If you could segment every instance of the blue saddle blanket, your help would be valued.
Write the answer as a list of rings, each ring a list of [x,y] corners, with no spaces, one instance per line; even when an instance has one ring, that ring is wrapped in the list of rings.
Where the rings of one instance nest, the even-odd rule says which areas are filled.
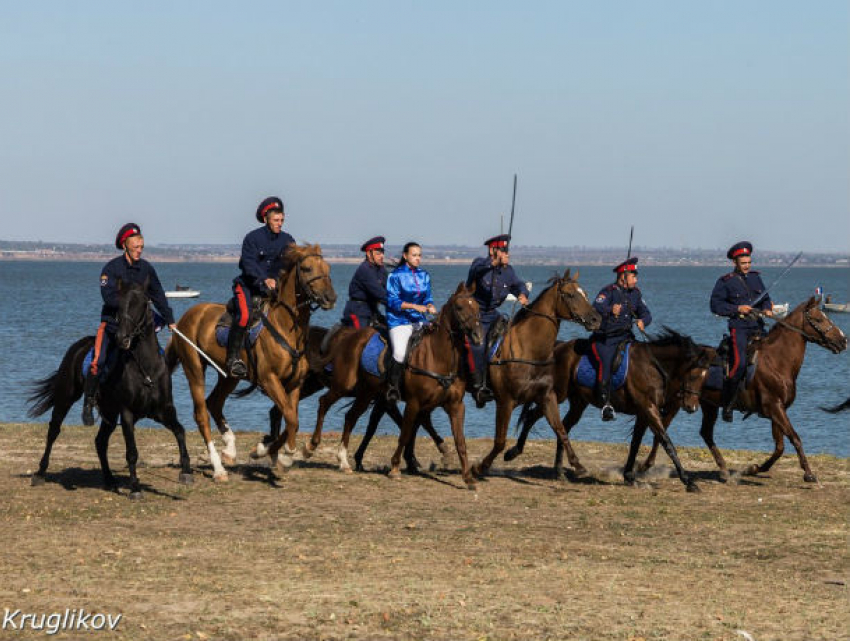
[[[580,360],[577,370],[576,377],[578,384],[582,386],[591,388],[595,386],[597,377],[596,368],[593,361],[585,354]],[[611,379],[611,389],[616,390],[622,387],[627,377],[630,357],[631,341],[626,345],[621,363],[616,372],[613,373]]]
[[[226,325],[222,326],[217,326],[215,331],[216,341],[220,347],[226,347],[230,331],[230,326]],[[253,346],[264,327],[262,322],[260,322],[248,330],[248,337],[249,345]]]
[[[381,356],[387,346],[380,333],[375,333],[369,340],[363,350],[361,355],[360,362],[361,366],[370,374],[377,377],[382,377],[383,373],[381,369]]]
[[[114,364],[117,354],[117,350],[113,349],[107,353],[104,368],[99,373],[99,379],[104,379]],[[86,354],[82,364],[82,373],[85,378],[91,369],[91,364],[94,357],[94,348],[92,346]],[[159,345],[159,351],[160,355],[164,355],[164,349]]]
[[[704,384],[704,389],[715,390],[722,390],[724,377],[724,366],[717,364],[711,366],[707,377]],[[745,386],[749,388],[757,368],[757,360],[753,364],[748,364],[745,379]]]
[[[488,362],[493,360],[501,345],[503,341],[503,336],[500,336],[492,346],[488,355]]]

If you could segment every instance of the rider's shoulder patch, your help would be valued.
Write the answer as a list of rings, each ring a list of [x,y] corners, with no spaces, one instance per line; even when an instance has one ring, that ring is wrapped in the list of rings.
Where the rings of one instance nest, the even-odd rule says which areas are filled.
[[[734,276],[734,272],[731,272],[721,277],[721,280],[726,281],[733,277]]]
[[[108,278],[107,274],[103,273],[100,278],[100,283],[101,287],[105,287],[108,283]]]
[[[599,303],[604,302],[604,301],[606,298],[606,296],[604,292],[601,292],[597,297],[595,302]]]

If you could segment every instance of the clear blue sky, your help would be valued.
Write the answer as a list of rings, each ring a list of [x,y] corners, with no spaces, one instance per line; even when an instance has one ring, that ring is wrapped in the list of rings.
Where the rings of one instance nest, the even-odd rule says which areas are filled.
[[[2,239],[110,242],[121,223],[131,220],[141,224],[149,243],[178,242],[238,243],[253,224],[253,211],[262,196],[280,194],[288,206],[287,228],[300,241],[354,243],[381,232],[392,242],[476,244],[499,229],[499,215],[509,213],[512,175],[519,173],[515,242],[519,244],[612,246],[626,243],[633,223],[636,245],[722,247],[744,238],[771,250],[850,251],[850,2],[838,1],[471,2],[457,1],[222,2],[0,1],[0,210]]]

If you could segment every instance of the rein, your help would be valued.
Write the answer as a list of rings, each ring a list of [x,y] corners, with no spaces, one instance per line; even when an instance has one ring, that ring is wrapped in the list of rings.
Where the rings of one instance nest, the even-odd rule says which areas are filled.
[[[407,364],[407,369],[413,374],[425,376],[436,379],[443,389],[447,390],[459,376],[457,371],[458,367],[458,358],[457,351],[452,345],[452,359],[451,372],[448,374],[442,374]],[[450,327],[444,327],[442,322],[437,323],[437,331],[444,330],[449,336],[450,341],[455,338],[456,332]]]
[[[813,328],[817,333],[821,340],[819,340],[802,330],[790,324],[784,320],[769,316],[761,316],[772,321],[784,328],[799,334],[806,340],[817,344],[823,346],[827,339],[827,333],[819,328],[810,317],[808,308],[804,313],[804,318]]]

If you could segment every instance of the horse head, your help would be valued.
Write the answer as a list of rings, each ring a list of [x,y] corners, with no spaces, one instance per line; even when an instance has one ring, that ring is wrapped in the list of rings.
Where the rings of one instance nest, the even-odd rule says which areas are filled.
[[[557,292],[555,308],[555,313],[559,318],[580,323],[588,330],[593,331],[599,328],[601,324],[601,316],[592,306],[585,292],[579,284],[578,279],[579,274],[578,269],[572,277],[568,267],[563,276],[552,278],[553,286]]]
[[[479,315],[480,308],[478,302],[474,299],[475,283],[471,288],[467,288],[464,282],[460,282],[456,290],[448,300],[444,308],[449,311],[450,317],[456,328],[474,344],[479,346],[484,340],[484,334]]]
[[[792,323],[800,316],[800,328],[805,339],[821,346],[836,354],[846,350],[848,346],[848,340],[844,333],[832,321],[820,307],[820,299],[813,296],[806,302],[797,307],[785,320],[786,323]]]
[[[286,276],[294,270],[296,292],[306,296],[309,305],[314,308],[319,307],[326,310],[333,308],[337,297],[331,281],[329,266],[322,256],[320,245],[308,245],[303,246],[293,245],[288,248],[285,255],[287,266],[281,273],[278,280],[278,301],[283,302],[284,291],[283,282]]]
[[[695,346],[699,353],[689,364],[681,378],[681,388],[679,393],[680,403],[683,409],[688,413],[694,413],[700,406],[700,398],[715,351],[714,349],[706,346]]]
[[[152,324],[152,315],[149,307],[147,294],[148,282],[147,278],[143,284],[118,282],[118,310],[117,314],[118,328],[115,336],[120,349],[129,350],[132,346],[134,339],[142,335]]]

